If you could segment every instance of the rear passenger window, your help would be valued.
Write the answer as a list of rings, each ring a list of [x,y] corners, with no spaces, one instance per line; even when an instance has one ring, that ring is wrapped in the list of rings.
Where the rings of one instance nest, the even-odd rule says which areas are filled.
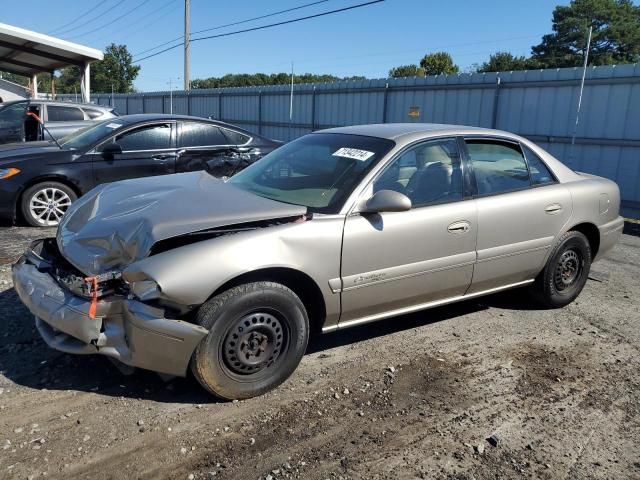
[[[48,121],[52,122],[73,121],[80,121],[84,120],[84,115],[81,109],[74,107],[61,106],[49,105],[47,108],[48,117]]]
[[[182,124],[180,146],[183,147],[197,147],[223,145],[227,145],[229,140],[222,134],[221,129],[214,125],[192,122],[186,122]]]
[[[242,134],[238,132],[226,129],[221,129],[224,134],[227,138],[229,144],[234,145],[243,145],[247,143],[250,139],[250,137],[246,135]]]
[[[467,140],[466,143],[476,180],[479,195],[488,195],[507,192],[526,188],[530,186],[529,172],[521,149],[516,145],[497,141],[477,140]]]
[[[531,178],[531,184],[535,186],[555,183],[555,179],[554,177],[544,162],[532,150],[525,146],[523,148],[529,167]]]
[[[103,112],[99,110],[91,109],[85,109],[84,111],[90,119],[95,119],[100,118],[103,114]]]

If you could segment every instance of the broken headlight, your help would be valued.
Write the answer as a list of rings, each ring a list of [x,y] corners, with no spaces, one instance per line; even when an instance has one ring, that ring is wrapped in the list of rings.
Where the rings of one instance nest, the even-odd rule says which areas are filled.
[[[160,298],[161,290],[158,284],[154,280],[150,279],[143,275],[135,274],[127,274],[127,272],[123,272],[122,278],[129,287],[129,296],[144,301]]]

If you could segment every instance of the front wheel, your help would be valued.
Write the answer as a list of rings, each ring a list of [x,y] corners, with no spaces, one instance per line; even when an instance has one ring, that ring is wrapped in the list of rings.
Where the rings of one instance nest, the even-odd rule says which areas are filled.
[[[585,235],[576,231],[570,231],[563,234],[559,239],[550,256],[544,269],[537,278],[532,288],[534,296],[540,303],[550,308],[561,308],[572,302],[578,297],[587,281],[591,265],[592,255],[590,245]]]
[[[71,188],[64,184],[57,182],[43,182],[30,187],[23,193],[21,201],[21,210],[24,218],[29,225],[37,227],[48,227],[57,226],[70,206],[77,198],[76,194]]]
[[[225,399],[244,399],[260,395],[278,386],[291,375],[303,357],[309,338],[309,322],[306,310],[298,296],[288,288],[280,284],[271,282],[255,282],[237,286],[217,295],[201,306],[196,318],[198,324],[208,329],[209,333],[196,348],[191,363],[191,369],[198,382],[212,394]]]

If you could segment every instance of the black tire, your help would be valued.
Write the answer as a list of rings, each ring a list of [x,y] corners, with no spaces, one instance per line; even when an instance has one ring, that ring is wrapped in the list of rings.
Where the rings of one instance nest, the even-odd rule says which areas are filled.
[[[22,194],[20,202],[20,207],[23,218],[30,225],[36,227],[50,227],[57,226],[60,220],[69,207],[77,198],[75,192],[68,186],[60,182],[49,181],[36,184],[30,187]],[[50,198],[49,207],[44,204],[46,198]]]
[[[209,330],[209,334],[198,344],[191,361],[191,369],[198,382],[209,392],[223,399],[244,399],[260,395],[277,387],[291,375],[301,361],[307,346],[309,334],[309,321],[305,307],[297,295],[287,287],[274,282],[254,282],[234,287],[212,298],[200,307],[195,322]]]
[[[592,259],[592,255],[590,245],[585,235],[576,231],[570,231],[563,234],[558,240],[550,255],[546,265],[533,284],[532,292],[535,299],[548,308],[561,308],[574,301],[581,292],[588,278]]]

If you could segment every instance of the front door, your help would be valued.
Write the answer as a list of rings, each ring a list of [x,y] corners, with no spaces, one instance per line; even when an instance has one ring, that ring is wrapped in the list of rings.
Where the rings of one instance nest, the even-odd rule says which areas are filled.
[[[125,179],[168,174],[175,172],[176,150],[172,137],[172,122],[164,122],[138,126],[119,134],[96,148],[93,158],[94,181],[96,185]],[[102,150],[107,144],[116,142],[122,148],[122,153],[108,156],[102,154]]]
[[[402,313],[452,298],[464,295],[471,282],[476,255],[475,248],[477,221],[475,202],[464,194],[463,178],[459,145],[456,139],[443,139],[420,143],[411,147],[396,157],[373,183],[368,194],[381,190],[395,190],[408,196],[412,202],[412,209],[405,212],[370,214],[356,214],[348,216],[345,223],[342,263],[342,307],[341,324],[363,322]]]
[[[556,182],[552,174],[541,159],[533,152],[516,142],[498,139],[477,138],[465,140],[467,153],[474,174],[477,191],[478,229],[477,247],[478,259],[469,293],[476,293],[532,280],[542,268],[545,259],[557,235],[571,215],[572,203],[569,191],[561,184]]]

